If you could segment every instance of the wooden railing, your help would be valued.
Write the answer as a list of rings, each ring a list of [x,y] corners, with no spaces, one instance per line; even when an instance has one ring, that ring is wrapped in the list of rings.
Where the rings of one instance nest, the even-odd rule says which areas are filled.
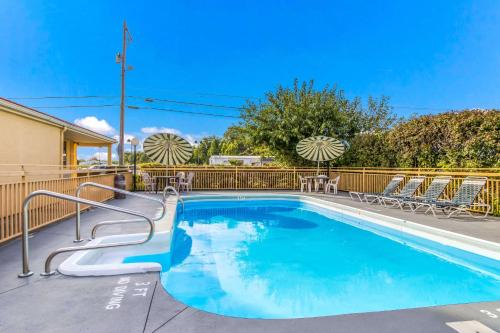
[[[304,176],[314,175],[318,172],[316,168],[279,168],[257,167],[197,167],[173,166],[168,168],[143,168],[142,172],[148,172],[151,177],[157,176],[174,175],[178,172],[194,172],[193,189],[199,190],[299,190],[299,175]],[[340,175],[339,190],[344,191],[381,192],[395,173],[404,174],[407,181],[411,176],[421,175],[428,176],[420,191],[425,191],[434,176],[441,175],[449,175],[453,177],[452,181],[444,193],[444,197],[451,198],[465,177],[471,175],[488,177],[486,189],[480,194],[479,198],[492,206],[493,211],[496,215],[500,215],[500,169],[496,168],[482,169],[438,169],[434,168],[422,169],[403,168],[399,169],[379,168],[329,168],[330,178]],[[326,174],[329,170],[321,167],[320,174]],[[142,184],[139,178],[138,189],[143,189]],[[163,178],[160,182],[160,188],[165,186]]]
[[[22,222],[22,204],[25,197],[33,191],[42,189],[70,195],[75,195],[76,188],[81,183],[90,181],[113,186],[115,174],[96,174],[98,175],[87,174],[86,176],[60,177],[50,179],[38,180],[29,180],[9,182],[0,182],[0,243],[7,241],[20,235]],[[30,230],[32,231],[74,214],[75,212],[75,204],[47,197],[36,197],[31,203],[29,208],[30,214]],[[82,192],[82,197],[95,201],[105,201],[113,198],[113,193],[108,191],[92,188],[87,188]],[[130,188],[132,178],[129,173],[124,173],[126,178],[127,188]],[[82,207],[83,210],[88,207]]]
[[[0,164],[0,243],[21,235],[22,203],[26,195],[33,191],[42,189],[73,195],[79,183],[90,181],[112,186],[115,174],[125,170],[71,170],[37,169],[33,166],[24,166],[16,171],[2,169]],[[147,172],[152,176],[174,175],[178,172],[194,172],[193,190],[299,190],[299,176],[316,175],[316,168],[279,168],[257,167],[190,167],[184,166],[164,168],[143,168],[141,172]],[[478,197],[492,206],[494,214],[500,215],[500,169],[408,169],[330,168],[329,177],[340,175],[339,191],[381,192],[393,175],[400,173],[405,174],[406,180],[415,175],[423,175],[428,176],[421,191],[424,191],[435,175],[450,175],[454,178],[445,191],[445,196],[451,198],[466,176],[471,175],[488,177],[486,189]],[[30,207],[30,230],[35,230],[76,213],[74,205],[45,197],[35,198]],[[97,201],[104,201],[112,198],[114,194],[107,191],[91,188],[87,188],[82,197]],[[130,172],[122,172],[126,175],[127,189],[131,188],[132,178]],[[143,185],[139,176],[137,189],[142,189]],[[328,172],[326,168],[321,168],[320,173],[324,174]],[[165,183],[160,183],[160,187],[164,187]]]
[[[114,165],[106,166],[102,166],[97,169],[91,169],[87,167],[77,166],[46,165],[30,164],[0,164],[0,184],[5,183],[9,183],[40,180],[47,180],[65,178],[88,176],[94,175],[124,172],[129,171],[128,167],[121,167]]]

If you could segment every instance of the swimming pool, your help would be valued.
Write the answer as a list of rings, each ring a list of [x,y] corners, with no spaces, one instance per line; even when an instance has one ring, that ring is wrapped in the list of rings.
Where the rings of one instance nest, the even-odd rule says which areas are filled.
[[[164,287],[174,298],[197,309],[223,315],[250,318],[296,318],[399,309],[448,304],[499,300],[500,296],[500,262],[495,260],[369,222],[364,219],[310,202],[278,197],[274,199],[262,198],[203,200],[186,201],[185,207],[176,217],[170,251],[146,256],[129,256],[124,262],[154,261],[162,264],[161,280]]]

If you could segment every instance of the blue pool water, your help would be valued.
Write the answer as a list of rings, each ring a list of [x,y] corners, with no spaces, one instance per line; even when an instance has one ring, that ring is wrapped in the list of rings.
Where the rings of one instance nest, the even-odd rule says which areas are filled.
[[[500,300],[500,262],[488,259],[382,228],[371,228],[369,222],[362,226],[354,226],[356,219],[303,202],[291,200],[230,200],[217,202],[187,202],[183,213],[178,214],[172,242],[171,255],[167,253],[145,257],[130,257],[125,262],[144,261],[157,261],[163,264],[162,282],[167,291],[176,299],[195,308],[223,315],[252,318],[298,318],[471,302]]]

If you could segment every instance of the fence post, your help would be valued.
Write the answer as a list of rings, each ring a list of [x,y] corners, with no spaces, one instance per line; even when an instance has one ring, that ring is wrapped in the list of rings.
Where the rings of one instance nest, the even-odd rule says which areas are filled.
[[[297,189],[297,180],[296,167],[294,167],[293,170],[293,186],[292,188],[293,190]]]
[[[365,173],[366,169],[364,168],[363,168],[362,175],[362,192],[366,192],[366,187],[365,189],[366,185],[365,186],[366,181],[365,179],[366,175]]]
[[[236,166],[235,169],[235,189],[238,189],[238,166]]]

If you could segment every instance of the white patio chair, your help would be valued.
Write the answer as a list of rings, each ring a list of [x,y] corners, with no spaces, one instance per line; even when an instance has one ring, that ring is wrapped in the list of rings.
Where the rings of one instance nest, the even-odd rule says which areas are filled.
[[[299,177],[300,189],[301,193],[302,191],[303,193],[305,188],[307,191],[308,186],[308,182],[306,178],[305,178],[300,175],[297,177]]]
[[[192,191],[192,182],[195,174],[193,173],[195,172],[189,172],[186,178],[180,180],[179,184],[179,188],[182,192],[183,188],[186,192]]]
[[[156,184],[155,183],[147,172],[142,172],[141,175],[144,186],[144,191],[149,192],[154,192],[156,188]]]
[[[340,175],[334,179],[330,179],[325,186],[325,193],[329,193],[333,187],[333,193],[336,194],[337,194],[338,190],[338,184],[340,179]]]
[[[314,184],[315,192],[318,192],[321,187],[324,189],[325,189],[325,179],[317,178],[314,179]]]

